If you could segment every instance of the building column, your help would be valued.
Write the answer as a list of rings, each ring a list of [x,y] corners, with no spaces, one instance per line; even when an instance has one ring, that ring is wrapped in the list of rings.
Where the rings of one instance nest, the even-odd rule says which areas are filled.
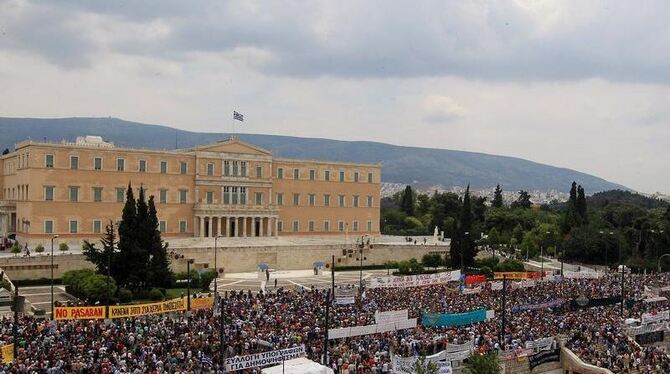
[[[242,217],[243,226],[242,224],[243,237],[247,237],[247,229],[248,217]]]
[[[200,235],[198,236],[201,238],[203,238],[205,233],[204,230],[205,226],[203,225],[205,224],[203,215],[198,217]]]
[[[252,216],[251,219],[251,236],[254,237],[257,235],[256,228],[256,218],[258,217]]]
[[[258,217],[259,221],[259,231],[258,236],[260,237],[264,237],[262,236],[266,235],[266,234],[264,230],[264,217],[260,216],[262,217]]]
[[[208,219],[208,231],[209,237],[213,237],[213,216],[209,216]]]
[[[278,218],[273,218],[274,224],[274,235],[272,236],[278,236]],[[270,222],[270,218],[268,221]]]
[[[235,217],[235,225],[236,237],[240,237],[241,232],[240,223],[239,225],[240,219],[240,217]]]

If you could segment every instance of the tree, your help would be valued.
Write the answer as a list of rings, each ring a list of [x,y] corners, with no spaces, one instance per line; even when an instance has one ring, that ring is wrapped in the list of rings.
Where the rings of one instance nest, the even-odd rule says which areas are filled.
[[[39,244],[35,247],[35,252],[38,253],[43,253],[45,250],[44,246],[41,243]]]
[[[495,208],[502,208],[503,206],[503,201],[502,190],[499,184],[498,184],[494,192],[494,195],[492,203],[492,207]]]
[[[63,252],[65,252],[69,250],[69,247],[67,243],[63,242],[62,241],[59,245],[59,250]]]
[[[400,204],[401,209],[406,215],[410,216],[414,216],[415,204],[415,198],[414,193],[411,186],[407,185],[402,194]]]
[[[669,205],[664,215],[665,220],[669,222],[670,222],[670,205]]]
[[[496,354],[491,352],[486,354],[472,353],[464,363],[467,372],[473,374],[497,374],[501,373],[500,363]]]
[[[491,248],[493,252],[493,256],[495,257],[495,252],[499,245],[501,241],[500,239],[500,235],[498,231],[494,226],[489,232],[487,238],[487,242],[488,244]]]
[[[88,261],[95,265],[97,273],[104,275],[110,275],[116,280],[118,276],[118,268],[119,260],[116,251],[117,246],[115,225],[112,220],[105,228],[105,234],[100,240],[103,249],[96,248],[94,243],[91,243],[85,240],[82,248],[82,252]]]
[[[166,288],[171,286],[174,282],[174,275],[171,269],[167,254],[168,244],[164,243],[161,237],[161,233],[158,228],[159,223],[153,195],[149,197],[148,208],[148,228],[151,240],[149,248],[150,258],[149,264],[150,282],[152,286]]]
[[[126,193],[126,201],[122,213],[122,218],[119,227],[119,256],[124,260],[124,266],[120,267],[117,276],[117,283],[122,287],[126,287],[132,290],[137,290],[141,288],[146,268],[146,263],[137,239],[138,235],[137,226],[137,210],[136,201],[133,192],[132,185],[129,183]]]
[[[414,374],[438,374],[438,368],[437,364],[431,361],[426,362],[425,356],[420,356],[415,362],[412,372]]]
[[[5,148],[2,153],[2,155],[5,155],[10,153],[9,149],[7,148]]]
[[[474,265],[474,259],[475,255],[473,239],[474,233],[472,232],[473,216],[469,188],[468,184],[462,202],[461,210],[457,226],[457,235],[453,238],[450,250],[451,266],[457,268],[462,268]]]
[[[20,253],[22,249],[18,243],[19,242],[15,242],[12,246],[11,249],[11,253],[12,253],[16,256]]]
[[[580,217],[580,220],[582,224],[587,222],[587,204],[585,196],[585,192],[581,185],[579,185],[577,191],[576,210]]]
[[[523,190],[519,191],[517,200],[511,204],[511,208],[513,209],[517,208],[526,209],[530,208],[532,204],[531,205],[530,194],[526,191]]]
[[[426,254],[422,257],[422,261],[421,261],[424,267],[434,268],[439,267],[442,263],[442,259],[440,255],[441,254],[434,253],[432,254]]]

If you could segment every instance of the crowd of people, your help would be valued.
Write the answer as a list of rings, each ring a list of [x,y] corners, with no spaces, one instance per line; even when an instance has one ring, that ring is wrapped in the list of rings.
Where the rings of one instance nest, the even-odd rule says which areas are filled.
[[[418,318],[419,324],[415,328],[329,341],[328,347],[324,347],[326,291],[318,289],[279,289],[264,293],[230,292],[220,301],[223,313],[224,355],[230,357],[304,345],[309,358],[320,362],[327,348],[331,367],[338,373],[387,373],[391,371],[391,356],[431,355],[445,349],[451,344],[471,344],[474,350],[481,352],[523,349],[526,343],[548,337],[562,337],[567,347],[586,362],[609,369],[616,373],[638,372],[649,373],[670,372],[670,360],[659,348],[639,346],[623,332],[620,304],[591,307],[574,307],[569,300],[616,297],[621,295],[621,276],[609,273],[598,279],[567,279],[537,282],[529,287],[519,287],[516,281],[507,282],[504,333],[501,334],[501,289],[492,289],[490,282],[478,285],[482,289],[478,293],[464,294],[457,283],[410,288],[384,288],[368,289],[355,296],[354,303],[342,305],[332,302],[329,306],[328,328],[371,325],[375,323],[375,312],[407,309],[410,318]],[[24,317],[19,320],[18,355],[14,363],[5,365],[3,370],[21,373],[197,373],[217,370],[220,354],[220,319],[211,308],[189,313],[176,313],[120,319],[110,321],[98,320],[53,321]],[[640,318],[642,313],[657,312],[670,309],[667,301],[641,302],[651,287],[670,285],[670,272],[651,276],[631,274],[624,277],[624,288],[627,302],[625,318]],[[495,318],[460,327],[428,327],[420,323],[423,312],[461,313],[479,309],[494,310]],[[0,328],[0,343],[12,343],[13,319],[4,319]],[[550,307],[536,308],[532,306],[564,299]],[[254,368],[247,372],[261,372]]]

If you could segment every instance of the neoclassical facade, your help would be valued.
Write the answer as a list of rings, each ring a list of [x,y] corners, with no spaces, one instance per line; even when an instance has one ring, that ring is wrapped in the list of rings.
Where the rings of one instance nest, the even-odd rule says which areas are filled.
[[[381,165],[274,158],[271,152],[233,138],[189,149],[168,151],[120,148],[95,136],[79,137],[75,142],[48,143],[29,140],[17,144],[15,151],[0,157],[0,235],[6,236],[14,234],[20,242],[44,242],[54,235],[73,241],[99,238],[110,221],[117,222],[120,218],[127,186],[130,182],[134,188],[144,187],[148,196],[154,196],[160,222],[160,229],[166,238],[185,237],[247,237],[289,235],[379,234],[379,203]]]

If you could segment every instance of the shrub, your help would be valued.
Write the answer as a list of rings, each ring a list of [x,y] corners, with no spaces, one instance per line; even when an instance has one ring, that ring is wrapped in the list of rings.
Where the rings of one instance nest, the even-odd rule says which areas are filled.
[[[497,374],[501,372],[499,361],[497,355],[493,353],[484,354],[472,353],[464,363],[466,373],[477,374]]]
[[[11,291],[11,285],[9,281],[5,279],[1,279],[3,280],[0,283],[0,287],[5,289],[9,291]]]
[[[495,267],[495,271],[503,272],[514,271],[524,271],[524,266],[522,262],[517,260],[512,259],[508,259],[503,262],[496,265]]]
[[[69,250],[69,246],[67,245],[68,244],[63,242],[59,244],[59,250],[64,252]]]
[[[82,270],[75,270],[66,272],[63,276],[63,285],[65,283],[67,292],[82,299],[88,300],[90,302],[102,301],[113,295],[116,291],[116,283],[113,279],[103,275],[97,274],[92,270],[86,268]]]
[[[153,288],[149,291],[148,296],[148,298],[153,301],[159,301],[164,299],[164,295],[159,288]]]
[[[188,273],[184,272],[176,274],[176,281],[177,279],[176,285],[181,288],[186,288],[187,286]],[[191,288],[196,288],[201,286],[200,278],[200,274],[195,270],[191,270],[191,280],[190,284]]]
[[[216,276],[216,272],[214,271],[207,271],[200,274],[200,286],[203,291],[209,291],[210,285]]]
[[[491,268],[487,266],[482,266],[481,268],[480,266],[480,271],[485,275],[488,277],[491,277],[493,274],[493,272]]]
[[[11,249],[11,253],[18,255],[21,251],[22,250],[17,241],[12,245]]]
[[[45,250],[44,246],[42,244],[38,244],[35,248],[35,252],[38,253],[43,253]]]
[[[414,257],[408,261],[402,261],[398,263],[398,273],[404,275],[408,275],[419,274],[424,272],[424,268]]]
[[[120,288],[117,295],[120,302],[123,303],[127,303],[133,300],[133,295],[131,291],[125,288]]]
[[[433,254],[428,254],[424,255],[422,259],[422,263],[424,267],[430,267],[435,268],[441,266],[443,262],[442,260],[442,256],[441,255],[436,253],[431,253]]]

